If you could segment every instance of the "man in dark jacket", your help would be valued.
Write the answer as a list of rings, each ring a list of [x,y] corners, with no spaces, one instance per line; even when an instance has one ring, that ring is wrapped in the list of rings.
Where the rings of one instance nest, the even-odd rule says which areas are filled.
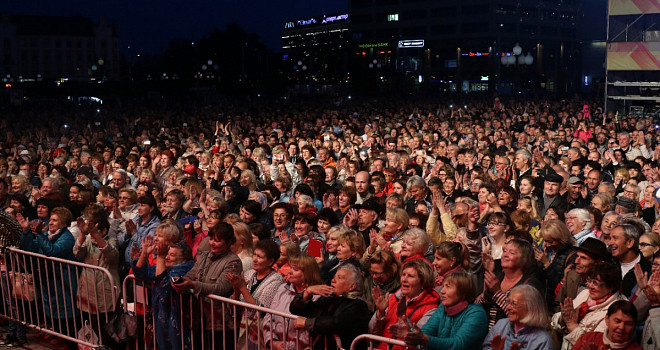
[[[620,265],[623,278],[622,287],[623,294],[629,299],[636,289],[637,281],[634,272],[634,267],[638,262],[645,273],[651,274],[651,262],[645,259],[638,248],[639,232],[635,225],[625,224],[621,224],[612,229],[608,245],[612,251],[612,256]]]
[[[302,316],[294,320],[294,327],[301,329],[305,329],[314,334],[318,334],[327,337],[328,348],[332,348],[332,336],[336,334],[341,339],[341,348],[349,348],[351,343],[358,335],[368,333],[368,324],[370,317],[367,305],[360,297],[363,286],[362,276],[359,270],[351,264],[341,266],[332,280],[331,286],[323,285],[310,286],[305,291],[294,298],[290,306],[290,313]],[[316,341],[315,348],[324,348],[325,342],[321,339]],[[314,295],[322,296],[317,301],[311,301]]]

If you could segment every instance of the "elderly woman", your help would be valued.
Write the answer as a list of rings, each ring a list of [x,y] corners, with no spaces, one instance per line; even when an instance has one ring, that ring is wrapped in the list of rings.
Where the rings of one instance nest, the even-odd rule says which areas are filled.
[[[482,350],[501,350],[510,349],[533,350],[553,350],[553,343],[551,337],[545,329],[548,319],[547,309],[543,301],[543,297],[539,291],[532,286],[523,284],[512,289],[508,299],[507,310],[507,318],[499,320],[489,332],[483,344]]]
[[[424,344],[429,350],[442,350],[446,349],[457,350],[463,350],[478,349],[488,331],[488,321],[485,311],[481,306],[473,304],[476,288],[470,275],[465,272],[457,271],[447,275],[443,282],[443,287],[441,291],[441,304],[435,312],[421,329],[417,328],[405,336],[405,342],[409,345]]]
[[[372,291],[377,286],[382,293],[395,293],[400,287],[400,278],[401,266],[399,262],[391,251],[378,251],[369,258],[363,265],[368,266],[369,273],[365,280],[365,299],[372,313],[375,309],[373,302]]]
[[[289,275],[289,279],[287,283],[280,285],[274,295],[270,308],[279,311],[288,313],[291,303],[296,295],[303,292],[306,288],[322,284],[319,268],[314,258],[307,255],[301,255],[290,260],[291,269]],[[309,332],[302,330],[298,330],[282,317],[266,314],[263,320],[263,339],[266,346],[272,349],[279,350],[290,350],[307,348],[310,344]]]
[[[294,233],[290,238],[297,243],[300,248],[302,253],[307,253],[315,257],[323,256],[325,249],[324,244],[326,239],[325,235],[316,232],[317,216],[311,213],[300,213],[295,215],[293,220],[294,224]],[[321,244],[316,243],[316,248],[320,248],[320,252],[309,250],[311,240],[319,241]]]
[[[609,306],[617,301],[627,299],[619,293],[622,279],[620,267],[609,263],[601,263],[596,266],[587,281],[588,288],[579,293],[574,300],[567,297],[561,306],[561,311],[553,315],[551,324],[554,329],[564,334],[562,350],[571,349],[582,335],[588,332],[605,332],[607,328],[605,317]]]
[[[73,252],[78,260],[87,264],[103,267],[109,271],[113,280],[109,280],[105,275],[90,269],[84,269],[80,275],[77,299],[77,306],[82,311],[94,314],[110,313],[114,311],[113,289],[120,286],[118,270],[120,258],[118,248],[116,230],[111,229],[108,214],[100,204],[89,204],[84,211],[85,220],[78,218],[77,225],[81,232],[73,248]]]
[[[594,207],[598,209],[603,213],[605,213],[613,209],[612,197],[609,195],[605,193],[599,193],[594,195],[591,201],[591,205]]]
[[[495,263],[492,256],[486,253],[482,255],[483,264],[485,269],[484,282],[484,290],[477,299],[477,303],[483,305],[489,315],[489,329],[497,321],[505,317],[508,303],[507,299],[511,290],[517,285],[526,284],[532,285],[540,291],[538,292],[544,292],[543,284],[532,275],[532,270],[536,263],[534,256],[534,251],[531,243],[522,239],[517,238],[509,241],[504,245],[501,260],[501,273],[495,274]]]
[[[379,287],[375,286],[372,291],[372,297],[376,310],[369,324],[369,333],[390,338],[398,337],[403,331],[404,335],[410,326],[423,327],[436,310],[440,300],[438,293],[433,289],[434,285],[433,270],[429,265],[419,259],[404,263],[401,274],[401,288],[394,294],[383,294]],[[399,310],[404,309],[401,304],[405,305],[406,322],[400,319]],[[378,348],[387,349],[385,344],[380,344]],[[402,349],[400,346],[393,349]]]
[[[569,231],[573,236],[579,246],[585,240],[590,237],[597,238],[593,232],[592,227],[592,223],[590,213],[585,209],[577,208],[569,211],[566,215],[565,219],[566,225]]]
[[[613,228],[617,226],[621,221],[621,215],[613,211],[609,211],[604,214],[603,219],[601,225],[601,234],[599,239],[607,244],[610,240],[610,234]]]
[[[564,223],[558,220],[550,220],[543,224],[539,234],[543,241],[543,251],[535,247],[535,257],[537,261],[543,265],[543,273],[545,277],[546,285],[546,296],[549,302],[552,302],[556,288],[564,276],[564,272],[567,266],[573,263],[576,257],[576,250],[575,248],[576,242]]]
[[[74,297],[77,293],[77,274],[68,272],[67,265],[54,261],[52,268],[44,269],[40,272],[42,302],[47,319],[52,320],[51,329],[57,332],[71,336],[75,336],[73,329],[74,305]],[[32,225],[21,215],[17,213],[17,220],[24,231],[21,242],[21,246],[24,250],[66,260],[76,261],[73,251],[75,240],[68,228],[72,220],[72,214],[67,208],[59,207],[52,210],[46,233],[42,232],[43,224],[39,223]]]
[[[470,269],[470,253],[468,248],[464,243],[446,241],[439,244],[435,249],[433,264],[437,276],[435,279],[435,286],[437,291],[441,290],[443,281],[446,275],[455,271],[466,271]]]
[[[339,234],[337,238],[336,258],[328,261],[321,268],[321,274],[322,278],[326,284],[330,284],[335,274],[342,265],[352,265],[360,269],[360,259],[365,250],[364,240],[361,234],[344,225],[338,225],[330,229],[329,235],[333,235],[336,230]]]
[[[173,288],[173,281],[186,274],[193,267],[192,252],[188,246],[182,241],[176,242],[170,242],[164,239],[157,240],[150,236],[145,236],[142,243],[143,247],[139,258],[134,265],[133,270],[136,277],[144,281],[155,283],[153,288],[152,297],[153,312],[156,322],[155,332],[158,348],[168,350],[172,349],[177,350],[190,347],[190,330],[185,322],[181,322],[180,313],[182,309],[181,299]],[[155,265],[149,265],[148,259],[155,250],[157,256]],[[182,333],[184,343],[182,344]]]
[[[640,236],[639,241],[639,248],[643,255],[647,260],[652,261],[653,257],[656,252],[660,251],[660,236],[656,233],[650,232]]]
[[[572,349],[580,349],[592,347],[598,349],[604,348],[611,349],[634,350],[641,350],[642,348],[634,341],[633,337],[636,323],[637,323],[638,313],[633,303],[625,300],[620,300],[611,304],[608,309],[605,318],[606,328],[605,332],[589,332],[582,335]],[[648,345],[653,344],[644,343]]]
[[[227,273],[239,274],[243,271],[240,258],[229,249],[236,239],[232,226],[226,222],[221,222],[209,232],[209,241],[210,251],[199,251],[196,261],[192,269],[177,283],[172,285],[179,294],[191,293],[200,300],[209,293],[225,297],[231,296],[233,287],[227,276]],[[233,348],[234,338],[233,331],[230,326],[222,322],[223,317],[232,317],[228,315],[217,314],[221,308],[204,301],[203,311],[204,329],[215,331],[214,338],[221,345],[221,339],[225,339],[226,348]],[[211,310],[215,311],[214,315]]]
[[[431,245],[431,242],[429,237],[424,230],[417,228],[409,229],[405,232],[401,246],[401,251],[399,255],[399,260],[403,263],[414,260],[422,260],[431,265],[425,255]]]
[[[304,329],[310,332],[331,337],[335,335],[339,336],[342,345],[351,343],[358,335],[368,333],[369,314],[366,303],[361,299],[363,284],[361,272],[354,265],[346,264],[339,267],[330,285],[317,285],[306,288],[303,292],[296,295],[290,305],[290,312],[301,316],[294,320],[294,326],[298,329]],[[320,296],[319,300],[313,300],[312,296]]]

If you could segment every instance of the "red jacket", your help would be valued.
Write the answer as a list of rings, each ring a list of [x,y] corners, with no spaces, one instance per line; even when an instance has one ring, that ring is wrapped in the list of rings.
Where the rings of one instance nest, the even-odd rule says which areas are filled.
[[[435,290],[431,289],[432,290],[424,290],[419,296],[409,303],[406,309],[406,314],[413,325],[416,325],[423,315],[432,309],[437,308],[440,303],[440,296]],[[390,326],[398,322],[398,318],[396,314],[398,304],[400,299],[396,297],[402,294],[398,292],[391,295],[388,302],[387,312],[385,318],[386,324],[382,336],[389,338],[393,338],[393,337],[389,330]],[[382,343],[378,345],[378,349],[387,349],[387,344]],[[402,350],[405,348],[398,346],[393,346],[391,350]]]

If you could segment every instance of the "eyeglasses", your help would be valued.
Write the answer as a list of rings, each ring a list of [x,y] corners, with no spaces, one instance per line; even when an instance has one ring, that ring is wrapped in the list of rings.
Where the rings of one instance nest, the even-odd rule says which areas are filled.
[[[495,226],[506,226],[506,224],[505,223],[493,222],[488,222],[487,225],[488,227]]]
[[[121,200],[129,200],[130,198],[131,197],[127,197],[119,196],[118,199]]]
[[[598,281],[599,280],[589,278],[589,279],[586,280],[587,285],[591,284],[591,285],[595,287],[602,288],[606,286],[605,283]]]
[[[653,247],[656,246],[650,243],[640,242],[639,245],[642,248],[649,247]]]

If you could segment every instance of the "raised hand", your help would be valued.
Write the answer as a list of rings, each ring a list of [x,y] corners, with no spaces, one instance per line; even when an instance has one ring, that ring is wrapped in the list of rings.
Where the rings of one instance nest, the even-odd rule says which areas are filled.
[[[385,311],[387,308],[389,297],[389,293],[386,294],[388,295],[383,295],[381,290],[379,286],[375,286],[372,290],[372,298],[376,307],[377,311],[381,317],[385,315]]]
[[[561,315],[564,322],[570,333],[576,326],[577,328],[578,322],[578,314],[577,310],[573,306],[573,300],[568,296],[562,304],[561,302]]]
[[[27,232],[30,226],[30,224],[28,220],[20,213],[17,213],[16,215],[16,219],[20,226],[22,227],[23,231]]]
[[[501,334],[496,334],[491,340],[491,346],[493,350],[503,350],[505,343],[506,337],[502,337]]]
[[[502,289],[501,288],[500,282],[496,275],[493,272],[486,270],[484,276],[484,281],[485,285],[490,292],[495,293]]]
[[[141,255],[148,256],[152,254],[155,248],[154,239],[152,236],[148,235],[142,239],[142,246]]]
[[[358,221],[358,212],[355,208],[351,208],[345,216],[343,222],[344,220],[344,225],[349,226],[349,227],[357,225]]]

